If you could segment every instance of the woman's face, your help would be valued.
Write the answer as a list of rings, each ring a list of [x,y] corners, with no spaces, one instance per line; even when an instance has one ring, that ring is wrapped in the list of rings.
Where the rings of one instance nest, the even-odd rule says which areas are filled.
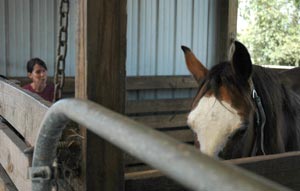
[[[28,73],[29,78],[33,81],[32,82],[38,85],[42,85],[46,84],[47,78],[47,70],[43,67],[38,64],[35,64],[33,68],[33,69],[32,73]]]

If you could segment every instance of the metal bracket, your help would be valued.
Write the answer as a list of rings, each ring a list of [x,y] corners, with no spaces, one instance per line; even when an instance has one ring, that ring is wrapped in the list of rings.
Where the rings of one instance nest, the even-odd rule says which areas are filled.
[[[38,181],[40,182],[50,180],[52,177],[53,171],[52,173],[52,168],[48,166],[40,166],[38,167],[30,167],[29,170],[30,179],[33,181]]]

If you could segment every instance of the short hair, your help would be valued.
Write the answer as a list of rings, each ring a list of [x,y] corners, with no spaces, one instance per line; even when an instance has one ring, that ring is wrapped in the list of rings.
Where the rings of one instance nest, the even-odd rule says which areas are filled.
[[[32,73],[33,69],[35,64],[37,64],[41,66],[46,70],[47,70],[47,67],[44,61],[39,58],[34,58],[30,59],[27,63],[27,71],[28,73]]]

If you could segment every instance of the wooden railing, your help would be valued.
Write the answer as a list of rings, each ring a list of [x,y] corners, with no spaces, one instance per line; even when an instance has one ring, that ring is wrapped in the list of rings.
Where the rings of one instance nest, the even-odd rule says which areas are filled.
[[[2,166],[15,185],[18,190],[31,190],[31,183],[28,177],[28,168],[31,163],[31,156],[24,153],[25,149],[30,148],[35,143],[41,121],[51,104],[48,102],[43,100],[38,96],[24,90],[19,86],[9,81],[0,79],[0,115],[6,120],[1,120],[0,125],[0,162]]]

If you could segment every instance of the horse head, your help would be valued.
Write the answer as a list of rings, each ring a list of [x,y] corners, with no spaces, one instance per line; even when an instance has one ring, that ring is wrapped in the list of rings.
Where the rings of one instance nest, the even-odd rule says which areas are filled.
[[[184,53],[187,67],[195,79],[199,84],[199,89],[193,103],[191,112],[189,113],[187,123],[196,134],[200,147],[201,152],[213,157],[226,159],[247,156],[251,155],[252,149],[255,143],[254,136],[254,128],[255,124],[253,120],[257,109],[251,95],[253,92],[253,83],[251,79],[252,69],[252,64],[250,56],[245,46],[239,42],[235,41],[232,47],[232,56],[230,61],[219,63],[209,70],[198,60],[189,48],[182,46]]]

